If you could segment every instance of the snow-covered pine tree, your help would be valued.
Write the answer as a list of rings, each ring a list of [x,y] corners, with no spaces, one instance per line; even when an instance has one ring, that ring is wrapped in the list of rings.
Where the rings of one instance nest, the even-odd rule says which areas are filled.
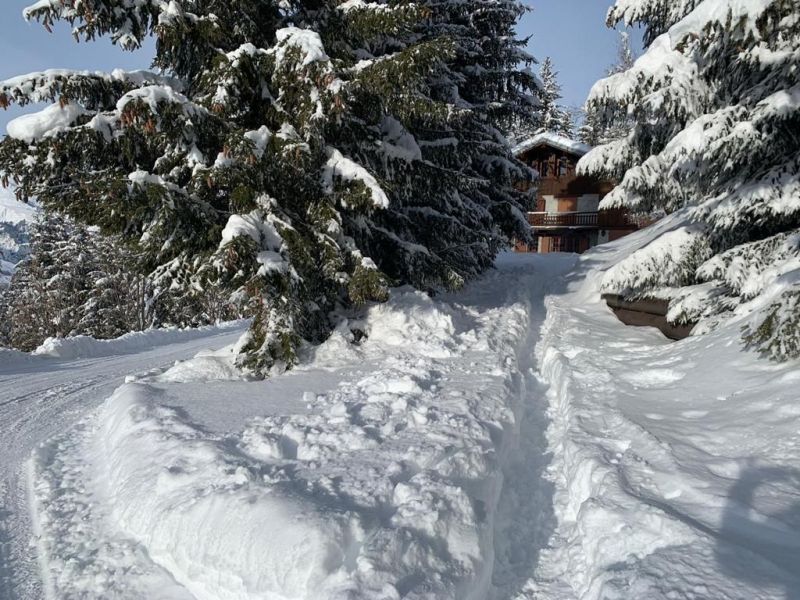
[[[751,315],[745,340],[772,358],[800,357],[800,135],[800,11],[796,0],[737,1],[727,0],[619,0],[609,12],[608,23],[643,24],[647,53],[629,69],[597,83],[589,96],[593,107],[605,113],[627,114],[631,104],[635,123],[628,134],[594,150],[578,165],[581,171],[622,181],[603,205],[648,211],[655,208],[682,212],[688,224],[666,234],[613,269],[606,277],[605,288],[632,296],[655,295],[671,299],[670,321],[699,323],[700,333],[732,313]]]
[[[540,121],[539,125],[540,131],[550,131],[568,137],[572,137],[574,133],[574,125],[570,111],[561,105],[561,86],[558,80],[558,73],[554,68],[551,58],[547,56],[541,65],[540,72],[541,87],[540,98]]]
[[[102,236],[96,231],[57,214],[43,212],[32,227],[30,254],[13,276],[0,305],[4,343],[23,350],[32,350],[47,338],[87,335],[100,339],[110,339],[132,331],[140,331],[153,326],[170,325],[184,326],[205,324],[213,320],[203,311],[208,302],[218,302],[217,298],[207,299],[207,289],[173,299],[169,290],[158,292],[140,269],[141,257],[137,251],[117,237]],[[189,300],[193,303],[188,311],[181,309]],[[222,317],[239,316],[233,309]],[[214,306],[219,313],[231,307]]]
[[[24,222],[16,223],[0,222],[0,291],[6,287],[16,265],[25,258],[29,245],[27,226]]]
[[[423,289],[454,288],[486,269],[509,238],[528,235],[513,182],[531,177],[527,169],[514,160],[495,124],[530,98],[535,79],[517,66],[524,57],[512,30],[523,9],[519,1],[404,2],[236,0],[209,2],[190,0],[127,2],[112,0],[49,0],[32,5],[25,15],[49,26],[58,19],[71,22],[76,39],[107,36],[126,49],[138,48],[150,33],[158,39],[154,65],[160,73],[47,71],[4,82],[0,88],[0,104],[48,101],[55,103],[34,118],[15,121],[0,148],[0,169],[17,184],[20,196],[37,196],[44,206],[138,243],[159,288],[190,292],[209,284],[251,298],[255,318],[239,364],[259,374],[294,364],[300,340],[319,341],[332,329],[331,313],[341,305],[386,299],[389,283],[410,283]]]
[[[622,30],[618,32],[619,37],[617,51],[617,60],[607,71],[607,75],[610,76],[627,71],[632,68],[636,58],[632,46],[629,31]]]
[[[597,146],[625,136],[632,125],[632,122],[627,113],[621,110],[609,111],[603,115],[598,114],[597,107],[587,103],[582,109],[582,123],[578,131],[578,137],[582,142],[591,146]],[[625,72],[632,68],[635,61],[635,55],[631,44],[629,31],[619,31],[619,38],[617,52],[617,60],[607,70],[607,76]]]
[[[78,307],[79,320],[75,328],[76,333],[100,339],[111,339],[132,331],[141,331],[155,325],[164,324],[156,322],[154,308],[156,304],[152,288],[139,267],[139,258],[136,252],[116,236],[103,236],[96,232],[87,232],[86,237],[89,271],[86,296]]]
[[[31,252],[14,274],[6,294],[8,325],[8,338],[12,346],[27,351],[35,349],[47,337],[64,337],[74,333],[80,319],[80,306],[87,300],[91,267],[91,260],[85,232],[75,230],[66,219],[52,215],[43,215],[30,227]]]
[[[577,137],[583,143],[593,147],[604,143],[603,129],[598,118],[596,111],[591,109],[587,104],[581,110],[581,123],[577,131]]]

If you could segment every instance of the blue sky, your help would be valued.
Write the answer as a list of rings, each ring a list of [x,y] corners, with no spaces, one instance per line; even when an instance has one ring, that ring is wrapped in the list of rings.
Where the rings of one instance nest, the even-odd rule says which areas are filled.
[[[549,55],[560,73],[565,105],[576,107],[582,104],[591,86],[615,59],[618,35],[605,27],[605,14],[612,0],[530,0],[526,2],[535,9],[523,18],[518,30],[521,36],[532,36],[528,49],[540,60]],[[36,23],[26,23],[21,15],[23,8],[34,0],[2,0],[0,15],[0,79],[49,68],[69,68],[97,70],[148,68],[153,47],[137,53],[122,52],[106,40],[89,43],[75,44],[66,26],[59,26],[52,35]],[[15,109],[4,112],[0,111],[0,132],[4,132],[7,121],[21,112]]]
[[[619,33],[605,26],[605,17],[613,0],[526,0],[526,4],[534,9],[524,16],[518,28],[519,37],[531,36],[528,49],[540,62],[547,56],[551,57],[562,85],[563,103],[571,107],[580,107],[584,102],[594,82],[603,76],[610,65],[616,61]],[[632,39],[635,51],[641,52],[640,36],[633,35]]]

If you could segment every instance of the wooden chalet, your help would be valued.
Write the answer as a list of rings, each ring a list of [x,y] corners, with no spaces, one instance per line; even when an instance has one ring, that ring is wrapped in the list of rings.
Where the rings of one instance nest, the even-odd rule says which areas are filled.
[[[554,133],[543,132],[514,147],[515,156],[536,170],[540,176],[536,198],[527,217],[533,231],[533,244],[517,243],[516,250],[522,252],[572,252],[581,253],[597,245],[618,239],[640,228],[640,224],[624,210],[599,210],[599,203],[614,187],[613,183],[590,177],[576,175],[576,165],[579,159],[589,151],[590,147]]]

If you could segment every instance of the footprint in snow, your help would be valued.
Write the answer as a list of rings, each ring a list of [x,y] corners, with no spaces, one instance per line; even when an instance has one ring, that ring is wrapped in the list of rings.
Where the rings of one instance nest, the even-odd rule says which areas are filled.
[[[648,370],[635,371],[621,375],[622,379],[634,386],[638,388],[660,388],[668,386],[684,379],[684,374],[678,371],[671,369],[646,369]]]
[[[708,415],[708,411],[700,410],[690,410],[681,412],[681,416],[688,419],[695,419],[702,418]]]

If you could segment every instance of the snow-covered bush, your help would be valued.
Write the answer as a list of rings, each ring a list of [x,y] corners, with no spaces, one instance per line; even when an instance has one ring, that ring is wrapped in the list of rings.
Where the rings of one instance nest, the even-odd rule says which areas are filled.
[[[627,116],[634,120],[629,132],[589,153],[579,164],[580,172],[619,179],[621,184],[604,200],[603,207],[624,207],[634,211],[683,210],[709,250],[708,261],[698,262],[695,243],[677,247],[669,241],[669,264],[698,268],[694,274],[683,270],[677,280],[671,267],[662,274],[642,275],[657,267],[652,255],[663,250],[657,240],[650,251],[641,251],[622,269],[630,276],[609,275],[606,288],[642,296],[658,292],[666,280],[674,287],[670,317],[684,322],[700,322],[699,332],[746,304],[755,311],[773,302],[778,309],[763,314],[754,331],[770,331],[768,335],[750,335],[747,340],[773,357],[790,356],[797,320],[779,315],[790,309],[795,291],[771,284],[797,267],[797,235],[800,230],[800,88],[797,82],[800,65],[800,12],[794,0],[618,0],[609,13],[608,24],[644,25],[647,50],[629,69],[596,83],[590,95],[590,105],[599,119],[611,122]]]

